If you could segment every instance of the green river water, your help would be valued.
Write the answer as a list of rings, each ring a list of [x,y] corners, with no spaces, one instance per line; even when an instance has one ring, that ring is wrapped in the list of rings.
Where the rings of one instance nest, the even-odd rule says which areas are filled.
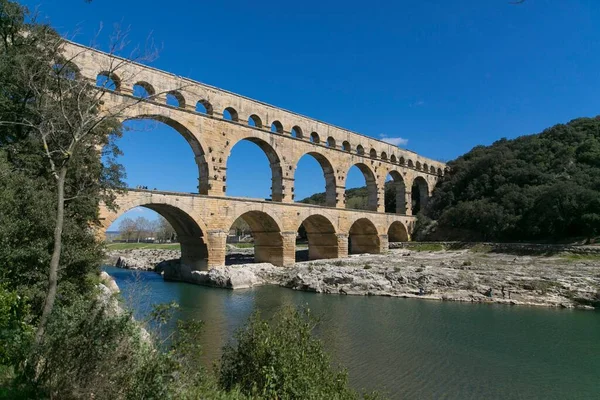
[[[159,274],[148,272],[141,273],[107,267],[106,271],[115,278],[125,298],[125,304],[133,307],[137,317],[143,317],[150,309],[152,304],[174,301],[180,304],[179,318],[195,318],[205,321],[203,346],[207,364],[219,357],[220,349],[230,338],[235,329],[244,323],[255,308],[268,316],[284,304],[306,305],[323,319],[317,333],[335,362],[348,368],[351,385],[358,389],[379,390],[393,399],[600,399],[600,312],[579,311],[441,302],[396,298],[329,295],[301,292],[272,286],[233,291],[163,281]]]

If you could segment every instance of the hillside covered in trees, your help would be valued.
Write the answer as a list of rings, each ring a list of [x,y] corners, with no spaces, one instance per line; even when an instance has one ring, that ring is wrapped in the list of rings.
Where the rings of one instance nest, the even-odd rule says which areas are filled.
[[[365,185],[364,187],[348,189],[346,192],[346,200],[347,208],[363,210],[369,209],[367,208],[368,201],[368,193],[367,188]],[[396,201],[394,188],[391,181],[385,183],[385,212],[394,212],[396,205]],[[326,205],[326,192],[320,192],[312,195],[304,199],[300,200],[301,203],[319,205]]]
[[[600,117],[576,119],[566,124],[558,124],[538,134],[523,136],[510,140],[502,139],[489,146],[477,146],[467,153],[448,163],[450,170],[438,184],[425,210],[419,214],[419,222],[414,237],[418,239],[443,240],[552,241],[575,238],[590,238],[600,235]],[[346,195],[348,208],[365,208],[367,201],[367,187],[347,190]],[[389,181],[386,185],[385,206],[387,212],[393,212],[395,208],[394,188]],[[301,201],[310,204],[324,204],[325,193],[318,193]]]
[[[515,240],[558,240],[579,237],[590,238],[600,233],[600,117],[575,119],[567,124],[558,124],[538,134],[519,137],[512,140],[502,139],[489,146],[478,146],[448,164],[451,170],[437,186],[425,212],[426,216],[437,221],[437,237],[441,235],[448,239]]]

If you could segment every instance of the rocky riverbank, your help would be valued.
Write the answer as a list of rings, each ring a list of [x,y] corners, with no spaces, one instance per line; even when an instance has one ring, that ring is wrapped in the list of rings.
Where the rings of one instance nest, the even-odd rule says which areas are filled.
[[[161,259],[176,259],[179,253],[172,250],[139,250],[128,252],[126,265],[143,265],[147,270],[152,265],[158,265],[165,279],[233,289],[247,288],[259,285],[272,284],[299,290],[327,293],[354,295],[376,295],[418,298],[436,300],[510,304],[589,309],[600,305],[600,257],[564,254],[553,256],[519,256],[495,253],[482,253],[469,250],[447,251],[416,251],[404,249],[394,249],[383,255],[356,255],[345,259],[302,262],[287,268],[276,267],[270,264],[243,264],[205,271],[192,271],[176,261],[160,263]],[[248,250],[242,250],[241,259],[248,258]],[[229,250],[235,256],[237,249]]]

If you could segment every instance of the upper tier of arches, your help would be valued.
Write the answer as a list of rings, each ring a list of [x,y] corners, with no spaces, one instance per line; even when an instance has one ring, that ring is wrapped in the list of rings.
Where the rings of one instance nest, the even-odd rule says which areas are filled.
[[[66,42],[65,47],[66,57],[71,56],[82,74],[90,79],[96,79],[99,75],[103,75],[103,88],[131,96],[135,95],[134,86],[141,88],[144,100],[154,102],[219,119],[225,118],[232,123],[240,124],[286,136],[293,140],[309,141],[315,146],[320,146],[356,154],[356,149],[369,149],[360,154],[368,159],[375,159],[384,163],[396,165],[417,170],[423,173],[439,176],[445,173],[445,164],[422,157],[414,153],[376,139],[365,136],[257,101],[133,62],[124,63],[119,71],[107,72],[115,57],[71,42]],[[86,56],[78,59],[80,55]]]

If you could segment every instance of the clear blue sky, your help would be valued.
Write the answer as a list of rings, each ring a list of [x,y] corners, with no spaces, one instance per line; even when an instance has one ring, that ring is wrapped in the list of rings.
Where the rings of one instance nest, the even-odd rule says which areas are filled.
[[[190,1],[94,0],[90,5],[82,0],[27,0],[22,3],[37,9],[62,34],[78,33],[74,40],[89,45],[101,22],[104,26],[99,42],[105,44],[115,22],[131,28],[131,44],[143,44],[150,33],[163,50],[153,66],[375,137],[400,137],[409,141],[405,147],[434,159],[450,160],[480,144],[489,144],[498,139],[538,132],[554,124],[578,117],[600,115],[600,0],[526,0],[525,4],[511,5],[508,0],[422,0],[374,2],[354,1]],[[173,130],[161,126],[128,133],[121,141],[129,184],[194,192],[198,174],[189,147]],[[271,178],[265,157],[255,145],[242,143],[234,148],[234,156],[228,166],[228,195],[267,197]],[[318,164],[306,157],[297,172],[297,197],[324,190],[324,180],[313,179]],[[350,187],[362,185],[360,174],[349,175]]]

